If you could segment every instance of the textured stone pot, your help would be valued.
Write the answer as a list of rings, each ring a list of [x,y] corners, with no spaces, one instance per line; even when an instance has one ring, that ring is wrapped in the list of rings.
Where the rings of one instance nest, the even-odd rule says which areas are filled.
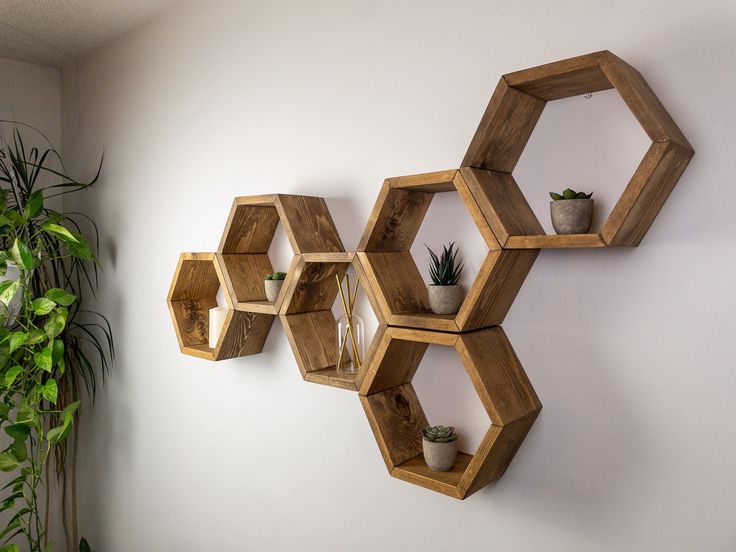
[[[459,310],[462,304],[464,297],[464,293],[462,287],[458,285],[443,286],[430,284],[428,288],[429,301],[432,312],[436,314],[456,314]]]
[[[570,199],[568,200],[559,200],[550,202],[551,217],[553,226],[557,234],[586,234],[589,230],[593,219],[594,203],[594,199]]]
[[[284,280],[264,280],[264,283],[267,300],[272,303],[276,302],[281,289],[284,282]]]
[[[450,442],[434,442],[422,437],[424,458],[427,465],[432,471],[447,471],[453,469],[457,454],[457,439]]]

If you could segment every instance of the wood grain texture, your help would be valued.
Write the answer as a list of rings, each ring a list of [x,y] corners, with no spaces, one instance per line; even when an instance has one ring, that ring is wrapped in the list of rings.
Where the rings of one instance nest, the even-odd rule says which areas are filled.
[[[492,481],[499,479],[506,471],[527,435],[538,415],[539,411],[536,411],[505,426],[491,426],[472,459],[469,463],[457,485],[459,498],[466,498],[487,485]]]
[[[541,404],[518,359],[503,329],[499,327],[495,327],[459,335],[456,347],[468,374],[478,394],[494,425],[505,425],[540,409]]]
[[[281,311],[287,314],[330,309],[335,301],[339,292],[336,280],[336,276],[342,281],[351,263],[347,262],[320,262],[308,261],[301,256],[292,275],[291,281],[285,296]]]
[[[219,253],[233,254],[242,253],[267,253],[279,222],[279,216],[274,204],[258,205],[246,204],[247,196],[235,199],[218,248]]]
[[[455,319],[458,329],[463,332],[501,324],[505,318],[535,261],[539,250],[515,250],[489,251]]]
[[[513,171],[544,108],[546,101],[511,87],[501,78],[484,113],[461,164],[464,167],[475,167],[509,173]]]
[[[340,252],[345,250],[324,199],[318,197],[278,194],[276,202],[276,207],[287,235],[295,254],[315,252]]]
[[[489,250],[496,250],[501,249],[501,245],[494,232],[487,217],[481,208],[473,193],[469,187],[461,170],[457,170],[453,182],[456,190],[482,236]]]
[[[483,215],[501,246],[505,247],[510,236],[533,234],[545,234],[544,230],[511,174],[488,170],[466,167],[459,170],[480,211]]]
[[[280,318],[303,378],[310,372],[331,368],[335,368],[337,357],[337,331],[334,317],[330,309],[310,312],[302,312],[295,314],[281,314]]]
[[[358,251],[377,252],[400,252],[409,250],[415,238],[433,198],[433,193],[395,188],[391,187],[389,179],[384,183],[358,246]]]
[[[606,247],[606,244],[600,234],[579,234],[557,235],[544,235],[510,236],[504,245],[504,249],[551,249],[574,248],[595,248]]]
[[[366,396],[361,395],[360,399],[384,460],[390,473],[397,466],[408,460],[417,456],[422,453],[421,430],[429,425],[412,385],[406,384]]]
[[[546,101],[560,99],[587,93],[610,89],[613,85],[601,67],[601,61],[609,52],[601,51],[538,66],[506,74],[503,77],[509,86]]]
[[[674,142],[684,149],[692,151],[692,147],[680,129],[639,72],[631,66],[610,52],[606,52],[602,59],[601,66],[602,70],[613,84],[623,100],[653,142],[666,141]]]
[[[427,288],[412,256],[407,250],[402,252],[359,252],[358,256],[366,277],[376,294],[376,300],[385,319],[390,319],[393,314],[404,314],[430,312]]]
[[[455,190],[453,182],[457,169],[448,170],[389,178],[387,180],[389,188],[398,188],[435,193],[440,192],[450,192]]]
[[[639,244],[656,217],[667,198],[678,181],[693,155],[693,151],[673,142],[655,142],[650,147],[605,224],[602,231],[602,238],[610,246],[635,246]]]
[[[457,324],[455,315],[440,315],[429,312],[418,312],[416,313],[392,314],[388,322],[392,326],[423,329],[445,332],[456,332],[461,331]]]
[[[168,299],[169,308],[177,337],[182,353],[209,360],[220,360],[253,354],[261,351],[269,330],[273,322],[274,316],[239,312],[233,309],[232,301],[226,292],[225,299],[229,308],[218,342],[214,348],[209,348],[209,309],[217,306],[216,296],[220,287],[224,285],[224,267],[219,256],[213,253],[185,253],[180,256],[179,263],[173,279]]]
[[[458,487],[465,473],[473,458],[470,454],[458,451],[456,462],[451,470],[444,472],[434,472],[426,464],[423,453],[404,462],[393,469],[390,474],[396,478],[454,498],[463,499]]]
[[[416,371],[427,348],[427,343],[412,341],[395,337],[399,329],[391,327],[380,327],[374,338],[375,343],[370,354],[366,355],[366,361],[364,365],[365,372],[359,390],[360,395],[371,395],[410,382]],[[411,334],[403,334],[406,339]]]
[[[320,370],[309,372],[304,375],[305,381],[352,391],[356,391],[358,386],[358,373],[348,373],[340,372],[331,367]]]
[[[263,253],[253,254],[217,254],[223,268],[223,278],[226,291],[235,303],[257,301],[266,302],[264,283],[265,276],[274,272],[273,267],[267,254]]]

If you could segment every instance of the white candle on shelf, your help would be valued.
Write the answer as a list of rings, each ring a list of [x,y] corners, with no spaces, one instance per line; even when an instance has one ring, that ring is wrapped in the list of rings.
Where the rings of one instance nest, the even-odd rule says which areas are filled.
[[[209,310],[209,347],[214,349],[216,346],[223,328],[227,314],[228,309],[223,307],[214,307]]]

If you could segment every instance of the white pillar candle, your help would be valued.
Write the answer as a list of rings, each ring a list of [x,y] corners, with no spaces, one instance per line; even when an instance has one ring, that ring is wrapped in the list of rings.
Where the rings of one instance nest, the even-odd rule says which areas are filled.
[[[227,314],[228,309],[223,307],[214,307],[209,310],[209,347],[214,349],[216,346],[223,328]]]

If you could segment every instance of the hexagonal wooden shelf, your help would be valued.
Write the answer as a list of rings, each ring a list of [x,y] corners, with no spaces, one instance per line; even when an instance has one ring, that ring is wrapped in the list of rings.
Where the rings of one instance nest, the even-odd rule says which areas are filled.
[[[332,307],[339,293],[335,277],[343,279],[351,264],[361,281],[361,287],[371,302],[374,296],[367,289],[367,279],[354,253],[309,253],[298,256],[290,282],[286,290],[280,314],[281,321],[303,378],[307,381],[356,391],[362,381],[364,369],[354,374],[337,371],[337,336],[336,321],[332,312]],[[363,364],[365,365],[373,346],[369,346]]]
[[[260,353],[275,317],[262,314],[236,311],[229,296],[225,293],[225,299],[229,310],[218,343],[214,349],[209,347],[209,309],[217,306],[216,294],[224,282],[222,268],[214,253],[181,253],[167,300],[181,352],[190,355],[209,360],[220,360]]]
[[[325,202],[323,198],[294,195],[274,194],[270,195],[236,197],[234,201],[217,253],[222,265],[225,288],[231,297],[236,309],[240,311],[277,315],[283,300],[296,260],[292,260],[282,291],[274,303],[267,301],[264,286],[264,276],[274,271],[268,256],[268,250],[280,221],[295,254],[314,252],[343,252],[344,247]]]
[[[478,207],[488,221],[497,240],[506,249],[629,246],[638,245],[694,154],[694,150],[654,93],[638,71],[607,50],[502,75],[464,158],[462,174],[478,202]],[[612,88],[616,90],[653,142],[606,221],[600,234],[547,235],[511,175],[547,102],[582,94]]]
[[[361,401],[382,455],[391,476],[462,500],[504,474],[541,409],[539,400],[502,329],[498,327],[457,334],[389,327],[381,330],[382,334],[368,365],[359,393]],[[453,347],[457,352],[491,420],[491,425],[475,454],[459,452],[455,466],[448,472],[434,472],[427,467],[423,459],[421,430],[430,425],[411,383],[429,343]]]
[[[358,256],[374,291],[377,310],[390,325],[456,332],[497,325],[503,320],[536,258],[538,251],[503,251],[499,244],[462,172],[456,169],[445,171],[386,179],[358,248]],[[489,251],[457,315],[439,315],[431,313],[426,285],[409,250],[417,234],[435,193],[457,192],[488,246]]]

